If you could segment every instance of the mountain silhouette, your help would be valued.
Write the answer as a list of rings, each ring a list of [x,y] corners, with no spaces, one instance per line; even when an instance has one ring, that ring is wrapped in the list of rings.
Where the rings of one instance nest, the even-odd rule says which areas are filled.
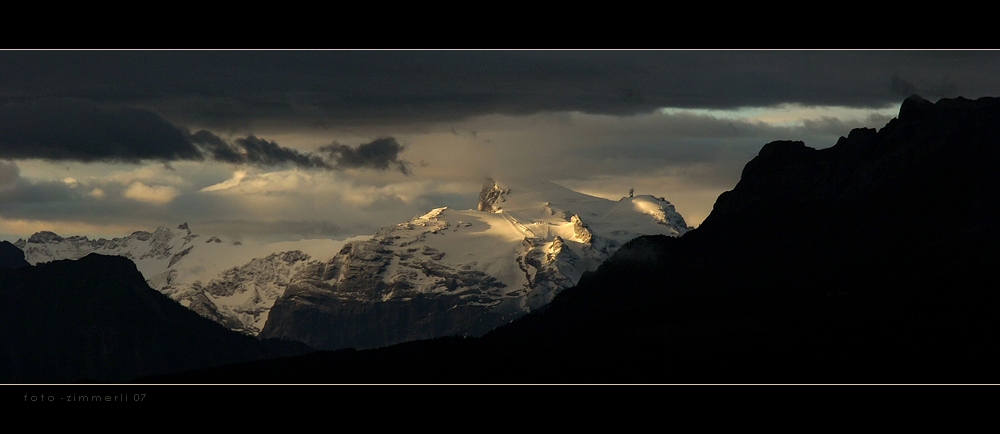
[[[31,265],[25,260],[24,252],[8,241],[0,241],[0,269],[12,269]]]
[[[149,287],[133,262],[123,257],[91,254],[77,260],[62,260],[0,271],[0,367],[0,381],[7,383],[121,382],[144,376],[190,370],[265,358],[269,353],[258,339],[231,331],[212,321],[204,318]]]

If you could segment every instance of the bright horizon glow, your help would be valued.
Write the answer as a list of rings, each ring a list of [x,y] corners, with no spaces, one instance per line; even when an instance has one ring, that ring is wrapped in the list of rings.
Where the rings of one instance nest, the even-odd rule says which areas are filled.
[[[837,106],[805,106],[798,104],[782,104],[777,106],[761,107],[743,107],[736,109],[690,109],[665,107],[658,110],[662,113],[668,115],[687,114],[705,116],[721,119],[727,119],[762,123],[776,127],[803,127],[805,121],[820,120],[824,118],[836,118],[842,120],[863,120],[873,117],[894,117],[898,114],[899,106],[892,106],[878,109],[870,108],[860,108]]]
[[[19,219],[1,219],[0,224],[0,240],[13,242],[20,238],[26,240],[28,235],[44,231],[52,232],[64,237],[82,235],[92,239],[105,238],[109,239],[126,236],[137,230],[155,230],[155,228],[144,229],[134,227],[128,224],[117,224],[113,223],[99,224],[68,220],[41,220]]]

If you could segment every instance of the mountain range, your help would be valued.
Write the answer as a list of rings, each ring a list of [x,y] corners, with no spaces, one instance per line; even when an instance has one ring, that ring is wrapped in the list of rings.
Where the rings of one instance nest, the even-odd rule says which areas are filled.
[[[306,264],[294,274],[274,304],[259,337],[289,337],[324,348],[346,348],[275,359],[259,348],[236,363],[182,373],[141,375],[132,381],[152,383],[994,383],[1000,355],[1000,295],[992,286],[1000,253],[1000,188],[994,169],[1000,166],[1000,98],[946,99],[933,103],[914,95],[903,102],[898,116],[880,129],[855,129],[831,147],[816,150],[796,141],[768,142],[745,167],[738,185],[719,196],[711,215],[696,229],[687,228],[662,199],[642,196],[595,202],[546,185],[537,196],[530,189],[487,182],[475,212],[440,208],[362,240],[346,242],[331,259]],[[70,304],[56,304],[60,291],[37,289],[71,283],[37,284],[45,276],[65,276],[68,271],[40,268],[73,266],[82,281],[106,295],[122,284],[140,293],[141,279],[108,279],[108,275],[129,275],[126,258],[100,264],[100,255],[27,267],[7,244],[0,246],[4,284],[5,330],[31,330],[27,318],[46,315],[50,305],[91,318],[76,324],[93,324],[92,305],[75,298]],[[626,211],[659,229],[659,235],[631,237],[613,216]],[[385,331],[405,322],[432,333],[403,336]],[[502,327],[477,329],[474,321],[495,314]],[[75,349],[82,354],[115,354],[97,345]],[[5,351],[5,363],[18,363],[27,350]],[[4,348],[25,348],[25,339],[7,339]],[[376,309],[387,327],[364,321]],[[62,342],[53,332],[28,342]],[[406,306],[430,306],[416,320]],[[329,331],[351,329],[356,341]],[[261,342],[206,321],[226,333]],[[469,258],[468,245],[484,246]],[[45,296],[27,303],[25,293]],[[32,355],[55,349],[35,346]],[[116,334],[95,333],[78,341]],[[489,261],[501,252],[509,261]],[[411,341],[371,349],[394,340]],[[116,274],[97,270],[118,266]]]
[[[249,245],[194,234],[186,223],[175,228],[161,227],[152,232],[138,231],[124,237],[94,240],[81,236],[63,237],[51,232],[37,232],[27,239],[4,244],[4,260],[11,268],[42,267],[67,279],[80,272],[76,260],[98,267],[107,256],[132,263],[151,291],[162,293],[182,306],[241,335],[255,336],[267,345],[256,355],[302,353],[308,345],[318,349],[373,348],[407,341],[453,335],[479,335],[548,303],[558,291],[573,286],[585,272],[591,271],[628,240],[644,234],[682,235],[689,228],[667,200],[645,195],[625,197],[615,201],[582,194],[554,184],[502,184],[488,180],[476,209],[462,210],[439,208],[374,234],[345,240],[315,240]],[[50,309],[37,299],[17,299],[30,305],[9,307],[20,312]],[[97,379],[120,381],[125,372],[82,370]],[[71,326],[67,315],[58,325],[87,328],[88,319]],[[98,307],[82,302],[78,309],[81,314]],[[13,378],[44,379],[42,374],[25,377],[18,370]],[[125,343],[116,351],[138,351]],[[121,274],[117,269],[87,272]],[[129,276],[132,292],[140,285]]]

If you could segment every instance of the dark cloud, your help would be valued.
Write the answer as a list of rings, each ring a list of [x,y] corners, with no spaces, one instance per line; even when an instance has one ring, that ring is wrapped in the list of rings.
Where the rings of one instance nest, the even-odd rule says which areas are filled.
[[[34,100],[3,103],[0,107],[0,158],[11,159],[39,158],[49,160],[69,160],[86,162],[103,161],[120,161],[135,162],[145,159],[170,160],[199,160],[203,158],[198,149],[185,138],[185,132],[150,111],[128,107],[100,105],[91,101],[73,98],[45,98]]]
[[[214,160],[229,163],[245,163],[245,157],[239,153],[237,148],[216,135],[206,130],[200,130],[188,136],[189,140],[200,147],[203,151],[209,154]]]
[[[930,100],[961,95],[970,98],[995,94],[995,77],[1000,74],[1000,51],[891,50],[885,51],[826,50],[721,50],[425,51],[303,51],[259,50],[237,51],[180,51],[0,51],[0,100],[48,96],[84,98],[103,103],[126,103],[149,108],[173,121],[213,128],[253,125],[350,126],[444,121],[491,113],[520,115],[548,111],[576,111],[605,114],[633,114],[661,107],[702,108],[730,108],[790,103],[878,108],[900,102],[900,96],[914,90]]]
[[[397,170],[404,174],[408,175],[412,173],[408,162],[399,159],[399,153],[405,148],[392,137],[386,137],[377,139],[369,143],[362,144],[355,148],[335,142],[332,144],[321,147],[319,151],[327,153],[338,168],[367,168],[383,170]]]
[[[330,165],[319,156],[280,146],[276,143],[251,135],[241,138],[237,138],[231,143],[206,130],[201,130],[189,136],[191,141],[201,147],[211,159],[222,162],[238,164],[245,164],[262,167],[292,164],[298,167],[309,168],[332,169]]]
[[[158,160],[169,166],[169,161],[190,160],[209,160],[262,167],[289,165],[303,168],[332,169],[336,167],[386,169],[391,167],[408,174],[407,164],[397,158],[402,147],[392,139],[381,139],[354,149],[341,145],[332,145],[324,150],[334,158],[335,164],[331,164],[318,155],[281,146],[275,142],[251,135],[227,141],[205,129],[192,133],[172,124],[150,110],[119,106],[111,106],[77,98],[45,98],[0,104],[0,159],[41,159],[53,161],[104,162],[138,162],[142,160]]]
[[[320,156],[303,153],[289,148],[281,147],[274,142],[258,138],[251,135],[247,137],[234,139],[236,146],[243,151],[247,163],[258,166],[271,166],[289,163],[305,168],[331,168]]]

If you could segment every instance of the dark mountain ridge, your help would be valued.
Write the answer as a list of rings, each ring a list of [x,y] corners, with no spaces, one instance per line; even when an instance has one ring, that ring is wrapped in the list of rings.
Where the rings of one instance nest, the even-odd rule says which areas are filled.
[[[0,269],[12,269],[31,265],[25,259],[24,252],[8,241],[0,241]]]
[[[177,372],[261,359],[270,355],[264,344],[254,338],[231,331],[197,314],[149,287],[133,262],[123,257],[91,254],[77,260],[62,260],[30,266],[0,270],[0,331],[0,383],[19,383],[121,382],[144,376]]]
[[[1000,98],[942,100],[935,105],[916,96],[904,101],[898,117],[879,130],[857,129],[828,149],[810,149],[800,142],[769,142],[745,168],[738,186],[720,196],[712,213],[699,228],[676,240],[647,237],[635,241],[565,296],[554,301],[537,325],[518,324],[496,332],[513,341],[542,330],[554,341],[576,340],[578,347],[625,348],[636,353],[648,369],[632,369],[636,376],[620,373],[603,378],[679,382],[996,382],[991,365],[1000,358],[996,337],[1000,335],[1000,298],[993,289],[1000,242],[1000,184],[993,174],[1000,161]],[[617,363],[604,361],[592,369],[612,369]],[[656,372],[671,367],[678,373]]]

